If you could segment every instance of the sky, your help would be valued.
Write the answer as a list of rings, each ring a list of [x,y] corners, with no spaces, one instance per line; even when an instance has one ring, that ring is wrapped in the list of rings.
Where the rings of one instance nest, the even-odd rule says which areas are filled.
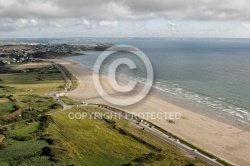
[[[220,37],[225,38],[250,38],[250,0],[104,0],[26,0],[0,0],[0,38],[38,38],[61,37],[207,37],[216,38]]]

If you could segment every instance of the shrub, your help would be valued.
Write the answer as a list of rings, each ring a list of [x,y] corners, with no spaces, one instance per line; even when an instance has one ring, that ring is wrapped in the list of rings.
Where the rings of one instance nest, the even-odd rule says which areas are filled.
[[[152,153],[146,154],[134,160],[134,162],[143,163],[152,163],[156,161],[161,161],[165,159],[165,156],[162,154],[157,154],[150,152]]]
[[[68,153],[67,149],[66,149],[62,147],[55,146],[51,145],[53,146],[48,146],[42,149],[44,155],[47,155],[51,157],[49,158],[53,161],[61,161],[67,158],[68,157]]]
[[[1,150],[7,147],[4,143],[0,142],[0,150]]]
[[[11,138],[18,141],[26,141],[30,140],[34,138],[32,135],[27,135],[29,136],[12,136]]]
[[[57,103],[53,104],[50,106],[50,109],[56,109],[61,108],[61,105]]]

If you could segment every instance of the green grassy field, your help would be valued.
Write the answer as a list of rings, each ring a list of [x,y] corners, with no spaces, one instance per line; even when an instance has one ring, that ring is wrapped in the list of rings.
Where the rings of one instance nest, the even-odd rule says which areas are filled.
[[[0,93],[9,94],[14,93],[12,92],[19,93],[42,93],[46,92],[62,90],[65,83],[65,81],[62,76],[60,72],[55,67],[51,66],[48,67],[36,69],[27,69],[28,71],[20,73],[20,71],[18,71],[8,74],[0,74],[1,82],[1,86],[5,86],[12,87],[12,90],[3,88],[0,89]],[[8,65],[6,68],[9,67]]]
[[[26,165],[42,165],[48,161],[50,157],[46,156],[42,156],[42,148],[43,148],[48,145],[47,144],[46,141],[40,140],[42,141],[35,140],[35,139],[27,141],[22,141],[22,142],[11,139],[6,139],[5,142],[6,145],[7,143],[7,147],[4,149],[0,150],[0,165]]]
[[[4,165],[9,166],[9,165],[16,166],[36,166],[53,165],[57,166],[64,165],[70,165],[70,160],[69,162],[66,158],[63,162],[58,161],[56,162],[51,160],[50,157],[44,151],[49,145],[49,143],[45,140],[41,138],[43,134],[34,134],[40,129],[41,131],[41,121],[37,121],[30,123],[24,122],[20,122],[8,127],[8,129],[6,129],[2,132],[5,134],[6,138],[2,144],[4,144],[5,148],[1,149],[0,152],[0,166]],[[16,139],[22,137],[29,137],[30,139],[25,140],[21,141]]]
[[[78,105],[83,104],[81,102],[70,98],[66,96],[61,96],[60,99],[65,103],[69,105]]]
[[[0,97],[0,102],[2,100],[6,100],[7,101],[1,102],[0,103],[0,108],[1,112],[0,110],[0,116],[2,116],[11,112],[12,111],[15,104],[15,102],[8,100],[5,99],[7,98],[3,97]]]
[[[22,161],[26,159],[31,160],[37,157],[36,161],[39,161],[41,157],[40,155],[42,152],[42,148],[46,146],[47,144],[45,141],[41,140],[33,139],[25,141],[20,141],[10,138],[13,136],[27,136],[31,133],[36,131],[39,127],[39,122],[34,122],[28,125],[27,126],[24,122],[20,122],[16,124],[11,126],[6,130],[4,130],[4,135],[5,133],[6,138],[4,141],[4,145],[6,146],[4,149],[0,150],[0,165],[18,165],[17,161],[18,163],[19,161],[21,166],[22,165]]]
[[[51,97],[38,95],[36,94],[28,95],[19,95],[15,97],[16,99],[16,104],[22,107],[22,108],[26,108],[31,107],[37,110],[44,110],[49,109],[55,104],[55,100]],[[55,110],[59,110],[63,108],[62,107],[60,107]]]
[[[0,74],[0,117],[11,113],[16,111],[15,106],[17,106],[24,109],[29,108],[41,111],[48,111],[52,109],[56,111],[61,109],[63,107],[51,108],[56,102],[52,97],[48,97],[45,93],[62,90],[64,89],[65,81],[60,72],[52,65],[43,67],[35,68],[26,68],[22,70],[18,70],[13,68],[17,68],[22,65],[26,65],[23,63],[19,64],[14,64],[2,67],[0,72],[8,74]],[[6,100],[10,95],[12,100]]]
[[[68,115],[69,112],[95,112],[100,110],[89,108],[79,108],[53,115],[53,120],[56,122],[49,125],[48,132],[52,134],[54,139],[64,140],[62,141],[67,144],[71,155],[72,161],[78,165],[87,165],[96,166],[100,165],[104,166],[117,165],[165,165],[163,166],[170,165],[206,165],[204,162],[188,157],[178,149],[171,145],[166,143],[160,139],[134,126],[123,119],[114,119],[110,121],[100,120],[102,119],[91,119],[89,118],[69,120]]]
[[[6,147],[0,150],[0,165],[26,166],[61,165],[73,165],[106,166],[115,165],[154,166],[166,166],[170,165],[177,166],[185,166],[190,165],[203,166],[207,165],[205,163],[196,159],[189,157],[181,152],[180,150],[145,131],[138,128],[123,119],[106,120],[90,118],[69,120],[68,115],[69,112],[101,112],[100,110],[91,108],[78,108],[58,113],[53,115],[51,120],[45,123],[42,119],[27,124],[27,122],[20,122],[8,127],[9,128],[3,132],[7,137],[4,142]],[[31,139],[23,141],[16,140],[14,136],[28,136],[33,135]],[[33,136],[38,130],[42,131],[40,134]],[[45,125],[47,127],[41,127]]]
[[[9,131],[9,134],[12,135],[24,136],[28,135],[33,132],[34,132],[38,129],[40,124],[38,123],[40,122],[35,122],[28,124],[25,123],[25,122],[21,122],[19,123],[14,125],[13,129],[14,127],[14,129]]]
[[[0,166],[9,165],[21,165],[25,166],[30,165],[34,166],[37,165],[70,165],[65,158],[64,163],[52,161],[50,156],[43,151],[50,145],[47,141],[41,138],[44,131],[41,118],[43,114],[49,111],[57,111],[62,109],[62,106],[58,105],[56,101],[47,94],[53,91],[64,90],[65,81],[60,72],[53,65],[36,68],[33,64],[32,68],[25,68],[18,70],[20,65],[27,65],[24,63],[19,64],[14,64],[2,67],[0,73],[0,123],[7,126],[2,127],[0,126],[0,133],[6,135],[4,141],[0,143]]]

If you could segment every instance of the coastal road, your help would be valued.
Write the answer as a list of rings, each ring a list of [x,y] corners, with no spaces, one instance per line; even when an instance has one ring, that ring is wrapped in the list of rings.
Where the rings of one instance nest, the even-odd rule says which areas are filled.
[[[219,163],[215,160],[217,159],[210,158],[197,151],[196,150],[191,148],[186,145],[179,142],[178,140],[174,139],[167,135],[156,130],[154,130],[150,128],[149,127],[142,124],[138,124],[138,126],[142,127],[142,128],[152,134],[173,145],[197,158],[198,158],[214,166],[221,166],[223,165]]]
[[[72,85],[72,81],[68,78],[64,71],[56,64],[53,65],[62,73],[62,75],[66,82],[65,88],[65,92],[67,92]]]
[[[49,115],[62,111],[70,109],[74,107],[73,105],[68,105],[61,100],[60,97],[62,94],[66,94],[71,86],[72,86],[72,82],[67,76],[63,70],[56,64],[53,65],[62,73],[62,75],[66,82],[64,90],[59,92],[51,92],[50,94],[59,104],[63,106],[63,109],[59,111],[51,113]]]
[[[171,137],[164,133],[154,128],[148,126],[133,119],[126,117],[120,113],[118,113],[109,109],[105,108],[102,108],[95,105],[93,105],[93,107],[97,107],[102,110],[108,112],[106,111],[111,112],[118,115],[118,116],[123,118],[127,120],[136,126],[146,131],[167,142],[175,146],[189,154],[204,161],[209,164],[213,165],[214,166],[223,166],[223,165],[216,161],[216,159],[212,158],[211,158],[188,146]]]
[[[98,106],[98,104],[91,105],[85,104],[81,104],[83,105],[78,105],[76,106],[81,106],[98,108],[104,111],[109,112],[111,112],[127,120],[136,126],[146,131],[171,144],[175,146],[189,154],[204,161],[209,164],[213,165],[214,166],[224,166],[215,160],[217,159],[211,158],[188,146],[182,143],[178,140],[172,138],[168,135],[154,128],[150,127],[147,125],[142,123],[138,123],[136,120],[126,117],[120,113],[115,112],[110,109],[99,107]],[[75,105],[68,105],[65,103],[60,99],[58,94],[63,93],[67,93],[69,88],[72,86],[72,82],[71,81],[67,76],[63,70],[57,65],[55,65],[58,70],[61,71],[61,72],[63,76],[66,81],[65,90],[62,92],[52,92],[51,94],[54,98],[60,104],[64,107],[62,110],[55,112],[49,114],[49,115],[53,114],[70,109],[74,107],[76,107]]]

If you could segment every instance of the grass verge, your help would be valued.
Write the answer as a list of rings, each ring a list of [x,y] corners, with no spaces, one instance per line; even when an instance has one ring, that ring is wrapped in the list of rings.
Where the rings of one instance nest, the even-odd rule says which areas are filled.
[[[86,112],[90,114],[94,112],[102,112],[101,110],[94,108],[77,108],[55,114],[52,117],[54,122],[48,128],[48,133],[52,135],[53,140],[60,140],[65,143],[70,151],[69,153],[72,160],[76,165],[89,165],[93,166],[101,165],[105,166],[114,165],[148,165],[157,166],[162,165],[166,166],[171,165],[207,165],[202,161],[188,157],[177,148],[167,143],[155,136],[134,126],[124,119],[105,119],[98,117],[90,116],[83,119],[74,119],[70,120],[68,117],[69,112],[78,113]]]
[[[60,64],[57,65],[63,70],[67,77],[71,80],[72,84],[72,85],[69,90],[73,90],[76,89],[79,84],[79,83],[76,77],[64,66]]]
[[[66,96],[61,96],[60,98],[65,104],[70,105],[78,105],[82,104],[82,102],[72,99]]]
[[[220,163],[226,166],[233,166],[233,165],[224,160],[219,158],[208,152],[196,146],[181,138],[165,130],[158,126],[153,124],[150,122],[146,120],[143,121],[147,122],[150,126],[154,126],[155,128],[163,133],[164,133],[171,137],[175,139],[177,139],[182,143],[192,148],[197,150],[201,153],[211,158],[213,158]],[[116,108],[105,105],[97,105],[100,107],[106,108],[111,110],[122,114],[126,114],[127,116],[127,113],[123,111]],[[131,115],[131,117],[135,118],[135,117]],[[139,117],[136,118],[140,119]]]

